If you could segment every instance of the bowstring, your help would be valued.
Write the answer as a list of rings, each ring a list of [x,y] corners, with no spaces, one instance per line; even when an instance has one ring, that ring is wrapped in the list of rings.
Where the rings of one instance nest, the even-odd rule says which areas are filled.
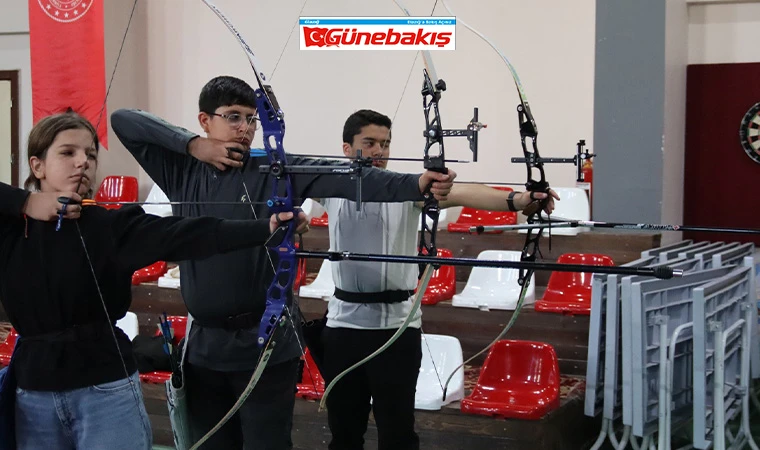
[[[115,331],[115,322],[112,321],[106,305],[104,297],[88,250],[78,221],[74,221],[82,245],[95,285],[104,313],[108,322],[112,338],[115,345],[126,377],[132,389],[131,390],[139,413],[140,410],[140,402],[135,385],[128,371]]]
[[[422,335],[422,339],[426,346],[436,375],[437,379],[442,390],[444,393],[444,388],[440,374],[437,370],[434,357],[424,332],[421,325],[420,330]]]
[[[139,414],[140,410],[140,401],[137,392],[137,388],[130,375],[125,363],[123,354],[119,345],[115,330],[115,322],[112,322],[100,285],[99,281],[82,233],[78,220],[74,220],[78,236],[82,245],[90,271],[93,277],[97,292],[110,329],[112,338],[119,356],[125,376],[129,383],[135,400],[135,405]],[[107,103],[108,95],[111,89],[122,53],[136,8],[138,0],[134,0],[126,28],[124,33],[113,69],[111,73],[105,97],[102,104],[98,115],[98,119],[95,129],[97,135]],[[76,191],[77,195],[82,183],[86,170],[86,166],[82,172]],[[63,211],[70,201],[69,199],[63,206]]]
[[[280,62],[287,48],[287,46],[295,30],[299,23],[299,20],[296,20],[292,28],[291,29],[285,44],[282,49],[279,55],[272,72],[269,78],[269,82],[271,83],[274,77]],[[303,12],[308,1],[309,0],[305,0],[299,12],[299,19],[303,14]]]

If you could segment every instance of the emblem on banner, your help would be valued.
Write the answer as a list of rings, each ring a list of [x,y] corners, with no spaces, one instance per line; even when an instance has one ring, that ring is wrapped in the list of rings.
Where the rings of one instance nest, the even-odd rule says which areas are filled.
[[[77,20],[86,14],[94,0],[37,0],[40,6],[50,18],[59,22],[72,22]]]

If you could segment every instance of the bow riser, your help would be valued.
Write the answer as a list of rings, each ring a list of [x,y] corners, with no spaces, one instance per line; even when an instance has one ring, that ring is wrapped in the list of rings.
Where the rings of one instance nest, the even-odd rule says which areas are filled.
[[[295,253],[295,247],[291,241],[287,240],[281,245],[276,248],[278,259],[273,283],[270,286],[267,291],[266,307],[261,320],[259,329],[258,340],[259,347],[263,347],[269,339],[278,325],[282,325],[285,317],[284,315],[287,299],[289,298],[295,276],[294,275],[297,263]]]
[[[445,158],[444,137],[439,110],[439,101],[442,93],[446,88],[445,82],[437,79],[435,86],[430,76],[430,72],[425,68],[424,75],[423,88],[421,92],[423,99],[423,108],[426,125],[424,136],[426,140],[423,158],[424,169],[446,174],[448,170],[445,166]],[[439,204],[430,191],[430,187],[427,187],[424,193],[424,201],[421,218],[421,230],[418,247],[419,254],[425,253],[430,256],[437,256],[436,234],[440,212]],[[430,150],[437,144],[438,148],[438,154],[430,157]],[[430,218],[431,225],[427,225]],[[419,269],[422,273],[423,266]]]
[[[539,153],[537,141],[537,127],[528,104],[521,99],[521,103],[517,107],[521,144],[526,163],[527,179],[525,186],[527,191],[548,193],[550,188],[549,184],[546,180],[542,161]],[[534,234],[532,230],[528,230],[520,260],[530,262],[535,261],[539,251],[539,244],[541,236],[541,230]],[[546,202],[537,200],[523,208],[523,213],[527,218],[528,223],[534,223],[541,220],[540,212]],[[521,286],[526,287],[534,271],[520,269],[517,282]],[[532,152],[528,147],[526,139],[531,139]],[[538,173],[538,180],[534,177]]]
[[[270,163],[272,195],[267,203],[272,214],[294,211],[292,185],[289,177],[284,168],[287,163],[283,142],[285,130],[284,115],[280,109],[271,86],[262,86],[255,91],[257,109],[261,121],[263,134],[263,144]],[[257,342],[261,348],[269,341],[278,324],[282,323],[287,302],[292,294],[292,285],[295,278],[296,261],[294,240],[296,221],[292,220],[282,224],[285,233],[281,241],[267,244],[267,248],[276,255],[276,265],[273,280],[267,291],[266,298],[266,306],[260,324]],[[284,195],[279,194],[284,191]]]
[[[448,173],[445,163],[444,137],[441,122],[438,103],[440,99],[442,91],[434,88],[426,70],[425,72],[425,78],[424,87],[422,91],[423,99],[423,107],[426,124],[426,129],[424,134],[426,139],[426,143],[424,151],[423,163],[424,169],[443,173]],[[430,156],[430,150],[434,145],[438,145],[438,154],[434,156]],[[439,80],[438,85],[445,87],[443,80]]]

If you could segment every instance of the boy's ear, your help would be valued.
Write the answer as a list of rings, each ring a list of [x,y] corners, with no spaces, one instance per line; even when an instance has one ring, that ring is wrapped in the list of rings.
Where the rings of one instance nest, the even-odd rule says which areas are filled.
[[[205,133],[209,133],[210,129],[210,127],[209,123],[211,119],[211,116],[205,112],[201,111],[198,115],[198,120],[201,127]]]
[[[356,155],[355,154],[350,144],[344,142],[342,145],[343,152],[346,157],[352,158]]]

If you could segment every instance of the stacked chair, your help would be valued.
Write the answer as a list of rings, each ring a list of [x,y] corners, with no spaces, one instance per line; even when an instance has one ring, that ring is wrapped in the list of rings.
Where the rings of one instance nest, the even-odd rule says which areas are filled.
[[[693,423],[690,445],[698,449],[741,448],[746,445],[756,448],[749,429],[750,380],[760,376],[760,345],[758,345],[754,253],[754,245],[698,242],[687,240],[641,253],[642,258],[626,265],[642,267],[665,265],[685,270],[684,277],[662,280],[646,277],[597,274],[593,276],[585,404],[585,414],[593,417],[602,415],[602,428],[593,449],[599,449],[607,439],[616,448],[648,448],[670,449],[673,431]],[[729,420],[739,420],[739,430],[734,434],[725,429]]]

